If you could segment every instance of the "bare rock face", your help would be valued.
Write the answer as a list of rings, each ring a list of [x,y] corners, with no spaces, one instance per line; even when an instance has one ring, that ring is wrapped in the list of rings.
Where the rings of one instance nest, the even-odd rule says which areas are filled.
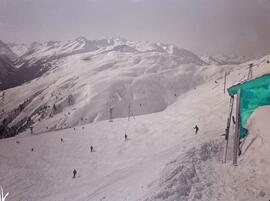
[[[3,86],[4,79],[9,75],[15,72],[16,70],[14,63],[18,58],[18,56],[14,53],[12,51],[7,45],[0,40],[0,89],[2,84]]]
[[[12,61],[5,55],[0,55],[0,79],[1,83],[2,81],[8,74],[12,73],[16,70]]]

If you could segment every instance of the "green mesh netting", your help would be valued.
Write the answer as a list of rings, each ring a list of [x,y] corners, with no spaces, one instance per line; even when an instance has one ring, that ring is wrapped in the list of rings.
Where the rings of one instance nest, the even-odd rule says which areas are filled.
[[[269,74],[256,78],[234,86],[228,89],[228,94],[233,95],[237,94],[238,90],[240,90],[240,137],[242,138],[246,136],[247,134],[247,125],[246,125],[248,120],[251,115],[258,107],[266,105],[270,105],[270,74]]]

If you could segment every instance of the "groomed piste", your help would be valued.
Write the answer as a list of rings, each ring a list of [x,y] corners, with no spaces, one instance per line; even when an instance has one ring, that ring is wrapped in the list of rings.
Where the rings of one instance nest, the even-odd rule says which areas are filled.
[[[224,91],[224,75],[227,71],[227,87],[242,83],[247,79],[249,62],[254,64],[254,78],[256,77],[255,68],[261,69],[270,56],[238,65],[207,65],[192,54],[166,46],[162,49],[158,46],[152,44],[121,42],[120,48],[117,40],[112,46],[90,52],[77,52],[73,55],[69,55],[51,63],[51,69],[39,78],[18,87],[6,90],[1,107],[6,112],[1,116],[2,120],[8,114],[12,120],[8,123],[13,126],[25,118],[28,114],[32,114],[30,123],[33,130],[27,127],[15,136],[0,140],[0,184],[8,195],[6,201],[130,201],[199,201],[264,201],[270,198],[269,181],[269,137],[268,132],[269,106],[263,106],[253,111],[245,126],[250,131],[241,146],[242,153],[238,161],[238,166],[232,166],[232,143],[229,142],[227,164],[222,163],[225,131],[230,98]],[[12,112],[26,100],[19,115]],[[40,47],[35,55],[41,56],[46,51]],[[196,124],[199,129],[196,135],[193,128]],[[74,168],[78,172],[73,179]],[[185,63],[187,54],[189,63]],[[229,132],[233,135],[233,126]],[[16,94],[22,94],[15,99]]]

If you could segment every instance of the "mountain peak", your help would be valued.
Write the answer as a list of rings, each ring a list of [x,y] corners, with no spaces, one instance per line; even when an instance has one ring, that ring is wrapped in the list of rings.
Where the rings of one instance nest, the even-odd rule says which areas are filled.
[[[87,38],[83,36],[80,36],[76,38],[75,41],[79,42],[83,42],[81,41],[86,42],[89,40]]]
[[[4,42],[0,40],[0,55],[4,55],[10,59],[11,61],[15,61],[18,57]]]

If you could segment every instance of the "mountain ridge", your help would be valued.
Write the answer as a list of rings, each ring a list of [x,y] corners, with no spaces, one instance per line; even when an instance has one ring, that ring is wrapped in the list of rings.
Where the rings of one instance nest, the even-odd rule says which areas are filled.
[[[218,68],[210,65],[203,61],[196,55],[190,51],[167,44],[146,42],[136,42],[118,38],[89,41],[84,36],[70,41],[53,41],[32,44],[32,49],[20,57],[21,66],[17,68],[16,72],[7,77],[3,86],[14,87],[5,91],[5,97],[2,102],[5,113],[0,117],[0,121],[7,119],[10,130],[5,131],[14,135],[20,132],[17,127],[25,129],[31,126],[38,132],[61,129],[109,119],[111,108],[113,112],[113,118],[127,117],[131,112],[135,115],[149,114],[162,111],[175,102],[178,97],[201,84],[213,79],[214,75],[234,67],[236,65],[222,65]],[[26,91],[16,100],[11,99],[19,91]],[[167,92],[161,96],[160,89]],[[19,109],[19,105],[26,105]],[[216,79],[221,79],[223,74]]]

